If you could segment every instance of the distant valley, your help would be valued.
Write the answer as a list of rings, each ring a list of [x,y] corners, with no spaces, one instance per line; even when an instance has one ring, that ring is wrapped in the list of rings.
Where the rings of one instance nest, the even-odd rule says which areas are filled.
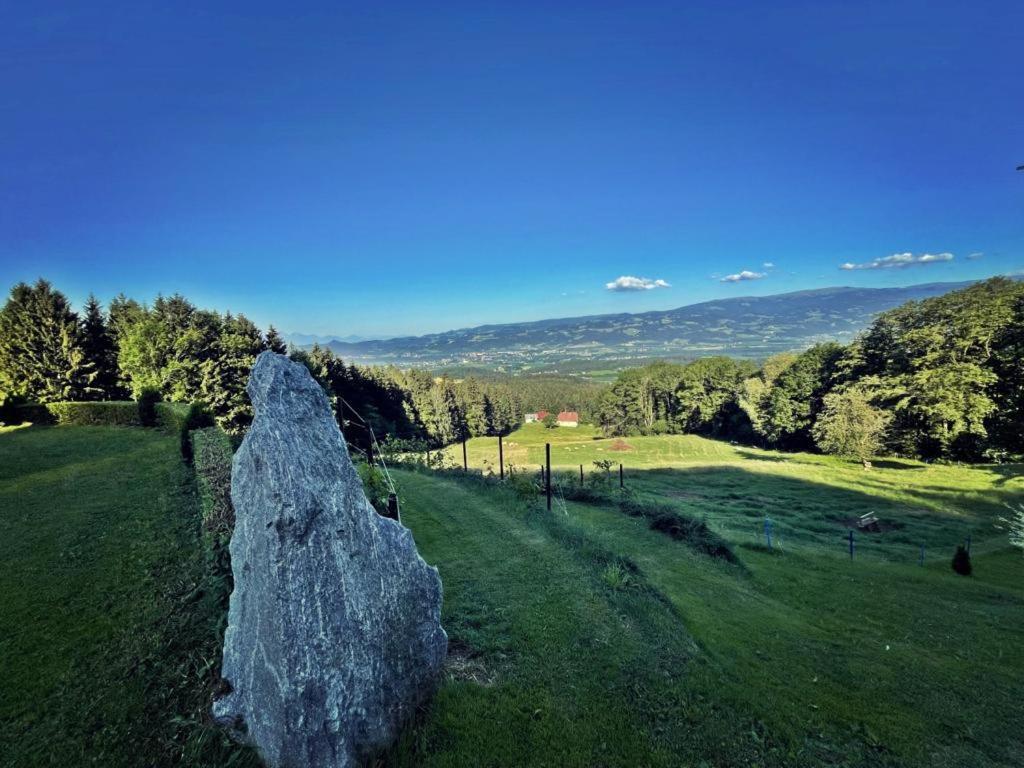
[[[868,325],[876,314],[909,301],[931,297],[967,286],[970,282],[945,282],[894,288],[835,287],[758,297],[738,297],[705,302],[663,311],[598,315],[482,326],[420,336],[354,342],[335,339],[325,345],[350,362],[439,368],[484,369],[514,372],[537,370],[581,371],[618,368],[652,358],[684,359],[719,354],[756,359],[828,340],[848,342]]]

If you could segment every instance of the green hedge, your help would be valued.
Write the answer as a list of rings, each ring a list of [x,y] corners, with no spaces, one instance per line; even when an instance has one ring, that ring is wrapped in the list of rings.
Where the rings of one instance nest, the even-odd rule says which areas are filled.
[[[17,417],[24,422],[78,426],[141,426],[137,405],[130,401],[116,401],[114,402],[61,402],[42,404],[32,404],[17,406],[14,410]]]
[[[182,453],[187,460],[192,458],[192,443],[189,436],[190,431],[212,426],[214,422],[212,417],[201,404],[167,403],[156,403],[156,413],[157,426],[163,430],[179,437]]]
[[[234,513],[230,495],[231,475],[233,453],[231,440],[226,433],[215,426],[192,431],[190,435],[191,449],[199,493],[203,532],[215,562],[215,569],[224,574],[230,571],[228,547],[234,524]]]
[[[11,409],[12,415],[7,417],[14,423],[54,424],[69,426],[114,426],[139,427],[143,424],[138,403],[133,401],[103,401],[99,402],[61,402],[42,404],[28,404],[15,406]],[[201,404],[169,403],[157,403],[155,407],[157,427],[179,438],[183,455],[188,459],[191,455],[191,445],[188,436],[190,430],[211,426],[214,421]]]

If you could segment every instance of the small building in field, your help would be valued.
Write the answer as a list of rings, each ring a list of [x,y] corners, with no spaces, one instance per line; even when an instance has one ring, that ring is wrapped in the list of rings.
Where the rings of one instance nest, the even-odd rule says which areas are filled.
[[[562,411],[557,415],[557,423],[559,427],[579,427],[579,419],[578,412]]]
[[[542,422],[544,418],[548,416],[549,412],[545,410],[542,410],[537,412],[525,414],[525,423]]]

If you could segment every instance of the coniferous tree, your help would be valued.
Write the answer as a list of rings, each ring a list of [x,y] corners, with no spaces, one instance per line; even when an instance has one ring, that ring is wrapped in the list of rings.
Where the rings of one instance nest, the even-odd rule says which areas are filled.
[[[96,374],[93,384],[95,389],[95,399],[121,399],[123,393],[118,384],[117,355],[114,340],[101,306],[95,296],[90,295],[85,306],[85,312],[82,322],[83,337],[82,342],[85,359],[92,367]]]
[[[253,415],[252,406],[245,389],[251,369],[258,354],[263,350],[264,344],[263,336],[254,324],[242,315],[233,316],[228,314],[220,324],[218,336],[212,346],[211,355],[202,363],[201,380],[198,395],[210,409],[220,426],[229,433],[240,434],[251,423]]]
[[[267,349],[278,354],[287,354],[287,346],[284,340],[274,326],[270,324],[266,333],[265,345]]]
[[[13,286],[8,300],[0,312],[0,391],[44,403],[80,399],[95,395],[96,370],[86,358],[79,318],[71,309],[67,298],[43,279],[31,286],[24,283]]]

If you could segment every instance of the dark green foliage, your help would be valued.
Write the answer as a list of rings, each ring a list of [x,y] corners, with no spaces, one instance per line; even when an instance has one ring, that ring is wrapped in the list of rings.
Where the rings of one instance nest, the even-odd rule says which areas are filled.
[[[273,325],[269,325],[266,333],[265,342],[265,348],[278,354],[287,354],[287,346],[277,330]]]
[[[668,506],[626,498],[619,501],[619,509],[627,515],[646,519],[650,528],[666,535],[675,540],[684,542],[701,553],[733,563],[739,562],[729,545],[722,537],[712,531],[704,521],[689,517]]]
[[[117,349],[114,338],[101,306],[95,296],[90,295],[85,306],[85,312],[82,322],[82,343],[85,360],[95,373],[93,384],[94,391],[90,399],[107,400],[119,400],[127,398],[127,393],[118,383]]]
[[[861,380],[876,404],[894,415],[888,438],[892,451],[929,458],[977,459],[994,442],[1018,450],[1021,430],[1020,409],[1019,321],[1024,284],[1004,278],[994,278],[965,289],[919,302],[912,302],[882,314],[864,336],[847,352],[848,375]]]
[[[815,346],[800,355],[779,374],[762,405],[762,432],[771,445],[788,450],[813,450],[812,427],[823,406],[824,397],[835,384],[838,367],[844,351],[839,344],[829,343]]]
[[[81,326],[66,297],[43,279],[30,286],[22,282],[12,287],[8,300],[0,312],[0,392],[43,403],[91,398],[100,394],[94,383],[97,376],[96,368],[86,357]]]
[[[19,409],[23,415],[23,421],[35,423],[50,423],[65,426],[122,426],[129,427],[142,425],[139,405],[129,401],[118,402],[62,402],[25,406]]]
[[[157,425],[157,415],[156,408],[161,399],[161,395],[158,389],[151,387],[147,387],[140,390],[137,397],[137,409],[139,421],[142,426],[152,427]]]
[[[193,404],[177,403],[159,403],[155,405],[156,422],[163,430],[177,437],[180,443],[182,455],[187,461],[191,461],[193,457],[192,451],[193,447],[190,437],[191,431],[214,426],[215,421],[206,406],[202,402]]]
[[[660,362],[622,372],[616,381],[603,395],[600,403],[598,421],[605,433],[611,435],[641,434],[645,435],[689,432],[719,436],[725,435],[740,436],[750,432],[749,421],[739,404],[743,381],[757,371],[753,363],[722,357],[702,358],[686,365]]]
[[[372,465],[364,461],[358,461],[355,466],[361,480],[364,492],[371,504],[379,514],[387,513],[390,488],[383,473],[376,465]]]
[[[964,545],[958,545],[951,562],[951,566],[954,572],[962,576],[970,576],[972,573],[972,565],[969,552]]]

